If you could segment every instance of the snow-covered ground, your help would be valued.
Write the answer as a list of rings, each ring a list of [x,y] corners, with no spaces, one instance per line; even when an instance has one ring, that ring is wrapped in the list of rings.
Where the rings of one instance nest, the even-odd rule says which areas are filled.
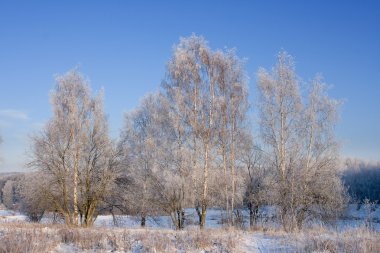
[[[265,229],[260,231],[248,231],[240,230],[236,232],[236,244],[234,252],[294,252],[297,246],[298,241],[302,239],[305,234],[293,235]],[[337,231],[343,231],[358,227],[363,227],[370,224],[374,230],[380,232],[380,205],[377,205],[375,209],[370,212],[363,206],[350,205],[340,220],[334,225]],[[114,231],[135,231],[131,233],[140,233],[140,220],[136,217],[124,215],[120,215],[116,216],[116,225],[111,215],[100,215],[96,220],[94,227],[103,231],[113,230]],[[168,234],[171,241],[176,241],[178,235],[173,232],[170,218],[165,216],[147,218],[145,231],[159,231]],[[218,209],[209,209],[207,214],[206,227],[207,233],[221,233],[223,226],[221,220],[221,211]],[[26,222],[26,217],[19,213],[7,210],[0,210],[0,223]],[[271,207],[266,207],[261,210],[261,217],[260,222],[274,225],[266,226],[274,229],[279,226],[275,224],[274,217],[274,209]],[[196,220],[197,216],[194,209],[187,209],[186,214],[187,222],[186,231],[191,231],[186,233],[197,230]],[[82,252],[75,246],[61,243],[51,252]],[[145,252],[139,250],[142,246],[136,241],[133,252]],[[42,223],[47,224],[51,223],[51,218],[47,216],[43,219]],[[248,221],[247,212],[242,212],[245,220]],[[227,230],[227,233],[234,234],[235,233]],[[206,250],[195,252],[206,252]],[[215,244],[213,247],[219,248]],[[330,237],[326,234],[326,238]]]
[[[124,215],[115,215],[116,225],[111,215],[99,215],[96,220],[94,225],[98,227],[115,227],[130,228],[139,228],[141,221],[139,217]],[[154,217],[148,217],[146,221],[146,227],[151,228],[159,228],[172,229],[174,228],[171,220],[169,216],[158,216]],[[206,217],[206,228],[222,228],[221,217],[221,211],[218,209],[208,209]],[[194,209],[186,209],[186,226],[189,227],[195,226],[196,222],[198,218],[196,213]]]
[[[343,230],[346,228],[355,228],[368,225],[371,225],[375,230],[380,231],[380,205],[377,205],[376,208],[369,213],[362,204],[359,209],[357,205],[350,205],[344,213],[341,218],[336,221],[337,222],[330,225],[339,230]],[[101,215],[96,219],[95,226],[100,227],[109,227],[136,228],[140,227],[140,220],[138,217],[123,215],[116,215],[116,225],[114,224],[112,216],[108,215]],[[279,228],[279,227],[275,219],[275,209],[272,207],[265,207],[260,210],[259,214],[258,225],[264,225],[269,228]],[[208,209],[206,220],[206,228],[212,229],[219,228],[223,228],[223,224],[221,219],[222,215],[221,211],[218,209]],[[173,227],[170,217],[166,216],[160,216],[156,217],[148,217],[145,225],[150,228],[173,228]],[[195,226],[198,217],[194,209],[186,209],[186,218],[187,226]],[[244,210],[240,212],[242,213],[244,222],[243,224],[246,229],[249,225],[249,216],[248,211]]]
[[[0,210],[0,222],[10,222],[25,221],[26,218],[25,215],[21,214],[18,212],[13,211],[9,210]]]
[[[369,226],[376,231],[380,231],[380,205],[377,205],[371,210],[367,207],[363,205],[358,205],[350,205],[347,209],[343,215],[337,222],[337,229],[343,230],[346,228],[358,227],[365,226]]]
[[[330,224],[330,226],[340,231],[350,228],[356,228],[365,226],[369,226],[376,231],[380,231],[380,205],[377,205],[374,210],[369,211],[362,205],[350,205],[344,213],[341,218],[334,223]],[[138,217],[126,215],[115,215],[115,219],[110,215],[99,215],[96,220],[94,226],[97,227],[106,227],[110,228],[114,227],[125,228],[140,228],[140,218]],[[263,207],[260,211],[258,222],[259,227],[261,225],[267,228],[274,229],[279,227],[275,219],[275,211],[273,207]],[[148,217],[146,221],[146,227],[156,229],[174,229],[170,216],[158,216],[156,217]],[[221,211],[218,209],[210,209],[207,211],[206,224],[206,228],[211,229],[216,229],[223,228],[223,224],[221,219],[222,215]],[[0,210],[0,222],[17,222],[26,221],[26,216],[18,212],[7,210]],[[196,227],[198,217],[194,209],[186,209],[186,227]],[[248,228],[249,217],[247,211],[242,211],[243,219],[244,221],[243,226]],[[53,223],[52,215],[47,214],[40,223],[49,224]]]
[[[369,211],[362,205],[350,205],[334,226],[339,229],[343,229],[347,227],[358,227],[370,224],[375,230],[380,231],[380,205],[377,205],[374,210]],[[95,222],[95,227],[109,227],[132,228],[140,228],[140,220],[138,217],[126,215],[115,215],[115,219],[116,223],[111,215],[99,215]],[[222,212],[218,209],[211,209],[213,208],[207,210],[206,224],[206,228],[212,229],[224,227],[221,220]],[[146,227],[151,228],[162,228],[169,229],[173,227],[170,217],[166,216],[159,216],[155,217],[148,217],[146,221]],[[273,222],[273,228],[277,227],[275,223],[274,208],[270,207],[265,207],[260,210],[259,224],[267,224],[269,228]],[[26,221],[26,216],[18,212],[7,210],[0,210],[0,222],[9,222]],[[186,222],[188,227],[196,226],[198,217],[194,209],[186,209]],[[244,226],[248,227],[248,211],[240,211],[244,219]],[[42,223],[52,223],[52,215],[47,215],[43,218]]]

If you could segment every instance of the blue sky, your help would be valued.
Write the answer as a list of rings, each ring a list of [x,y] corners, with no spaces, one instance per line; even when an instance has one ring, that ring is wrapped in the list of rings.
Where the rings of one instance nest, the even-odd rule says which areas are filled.
[[[322,73],[326,82],[334,86],[329,92],[332,97],[345,100],[337,133],[342,143],[342,155],[380,161],[380,1],[198,1],[174,1],[0,1],[0,133],[4,140],[0,148],[1,165],[0,172],[22,170],[27,159],[29,144],[28,135],[39,130],[50,117],[49,93],[54,86],[54,77],[76,67],[90,79],[93,91],[105,88],[105,109],[109,118],[112,137],[117,137],[123,122],[123,113],[134,108],[146,93],[157,90],[165,73],[165,65],[171,55],[172,46],[182,37],[194,33],[205,37],[213,49],[235,47],[239,56],[247,59],[246,69],[250,79],[251,103],[255,101],[256,70],[261,66],[269,69],[274,63],[277,52],[284,49],[294,56],[298,75],[308,82],[317,73]]]

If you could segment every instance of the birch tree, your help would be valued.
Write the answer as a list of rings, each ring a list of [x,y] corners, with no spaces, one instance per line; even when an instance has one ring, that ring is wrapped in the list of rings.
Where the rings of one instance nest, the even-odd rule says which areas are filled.
[[[207,209],[212,200],[210,193],[218,190],[209,187],[215,187],[219,184],[223,186],[226,206],[226,217],[233,222],[234,218],[233,212],[235,200],[236,168],[235,146],[239,139],[238,134],[245,121],[248,104],[248,90],[242,61],[237,57],[234,50],[224,51],[212,51],[202,37],[193,35],[187,38],[182,38],[179,44],[174,48],[173,55],[168,64],[166,78],[163,84],[164,94],[173,106],[172,110],[178,115],[177,121],[181,124],[188,141],[184,143],[192,153],[192,174],[194,202],[199,218],[200,227],[204,228]],[[223,178],[216,180],[212,178],[219,166],[220,155],[222,158]]]
[[[276,202],[280,209],[280,219],[285,229],[288,226],[287,217],[289,210],[289,206],[293,204],[292,183],[288,181],[292,179],[292,173],[294,168],[293,163],[296,159],[298,146],[297,139],[297,124],[302,108],[298,82],[295,73],[292,58],[283,51],[278,56],[277,64],[270,75],[265,69],[259,69],[258,78],[259,103],[258,101],[260,132],[261,138],[271,154],[269,162],[271,167],[275,170],[278,184],[274,190],[278,193]]]
[[[271,74],[260,68],[258,75],[260,134],[269,154],[268,161],[270,167],[274,170],[277,182],[274,189],[277,194],[276,203],[280,209],[279,216],[285,230],[293,230],[301,227],[304,220],[325,213],[329,210],[340,210],[344,202],[344,191],[337,173],[338,148],[334,132],[337,116],[337,101],[329,99],[319,79],[315,79],[311,85],[309,96],[302,97],[299,82],[296,76],[292,57],[285,52],[279,52],[277,63]]]
[[[152,211],[156,209],[152,194],[152,187],[151,180],[154,170],[156,156],[153,129],[154,124],[153,119],[153,112],[155,100],[154,96],[147,96],[142,101],[141,105],[133,111],[125,115],[125,124],[122,133],[121,138],[124,160],[127,160],[125,173],[130,182],[130,185],[127,199],[132,202],[133,207],[131,211],[140,216],[141,220],[141,226],[144,228],[147,216],[153,215]]]
[[[297,218],[297,228],[300,229],[307,218],[314,217],[322,217],[327,218],[339,214],[347,203],[347,199],[345,189],[340,179],[338,144],[334,131],[338,116],[339,101],[329,98],[327,92],[327,85],[323,82],[322,77],[318,76],[311,82],[307,96],[307,101],[302,116],[300,124],[300,142],[302,143],[301,150],[298,180],[299,185],[297,191],[297,207],[294,214]]]
[[[190,193],[187,180],[189,179],[189,160],[185,154],[186,152],[183,143],[187,140],[184,131],[183,126],[180,121],[180,117],[161,94],[157,93],[146,96],[135,110],[127,114],[125,120],[125,126],[122,133],[122,144],[125,151],[126,159],[130,162],[126,169],[128,177],[132,183],[132,191],[130,195],[133,200],[137,212],[142,218],[142,226],[145,225],[146,216],[162,211],[170,216],[176,229],[182,229],[184,226],[184,208],[188,206]]]
[[[191,165],[193,161],[191,158],[192,153],[188,145],[191,140],[189,133],[186,129],[186,118],[181,113],[182,110],[164,96],[160,95],[161,110],[155,124],[161,131],[161,137],[159,153],[158,167],[166,171],[164,180],[167,186],[166,195],[166,199],[170,199],[170,208],[173,221],[177,229],[183,229],[185,224],[185,208],[191,207],[194,197],[191,186],[192,186],[192,174]],[[176,101],[182,100],[183,98],[177,97]]]
[[[215,91],[216,95],[216,117],[215,130],[218,136],[217,141],[217,153],[221,156],[224,179],[223,183],[225,204],[226,218],[227,224],[234,225],[234,216],[235,205],[238,195],[236,194],[237,182],[236,173],[240,144],[243,137],[244,133],[248,128],[247,122],[248,98],[248,94],[247,79],[245,74],[243,61],[236,56],[235,50],[229,50],[225,52],[220,51],[214,52],[214,65],[217,76],[216,87]]]
[[[193,179],[196,210],[199,216],[200,223],[200,227],[204,228],[208,202],[208,189],[209,173],[211,158],[210,150],[213,143],[213,134],[215,107],[215,97],[214,90],[216,81],[212,66],[212,53],[204,39],[194,35],[189,38],[182,38],[179,44],[174,49],[172,59],[168,62],[167,77],[163,85],[167,96],[182,116],[192,140]]]
[[[79,225],[79,215],[83,226],[91,226],[96,218],[96,207],[109,192],[110,187],[117,173],[117,156],[111,140],[109,139],[107,121],[103,112],[102,94],[92,99],[88,82],[76,71],[71,71],[66,74],[58,77],[55,89],[51,94],[51,102],[53,110],[53,116],[42,131],[33,137],[32,159],[30,166],[43,173],[48,180],[43,185],[47,197],[56,210],[64,217],[66,224]]]

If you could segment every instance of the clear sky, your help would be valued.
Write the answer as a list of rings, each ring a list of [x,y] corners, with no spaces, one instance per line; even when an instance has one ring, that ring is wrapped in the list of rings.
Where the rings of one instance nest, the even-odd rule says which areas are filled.
[[[105,109],[109,118],[112,137],[117,137],[123,122],[123,113],[134,108],[145,93],[157,90],[164,76],[166,63],[170,57],[173,45],[178,43],[180,37],[188,36],[194,33],[205,37],[213,49],[235,47],[239,56],[247,59],[246,69],[250,79],[251,102],[254,103],[257,68],[261,67],[270,68],[274,63],[277,52],[284,49],[295,57],[297,73],[307,82],[317,73],[322,73],[326,82],[333,85],[329,95],[345,100],[337,133],[342,143],[342,155],[380,161],[380,1],[214,1],[10,1],[0,1],[0,134],[3,139],[0,149],[1,164],[0,172],[22,170],[27,159],[29,144],[28,135],[39,130],[51,115],[49,93],[55,84],[54,77],[76,67],[90,79],[93,90],[105,89]]]

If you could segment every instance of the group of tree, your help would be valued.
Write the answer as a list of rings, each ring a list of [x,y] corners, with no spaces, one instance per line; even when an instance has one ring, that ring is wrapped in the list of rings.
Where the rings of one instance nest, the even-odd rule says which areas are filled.
[[[364,203],[365,199],[373,203],[380,203],[380,162],[366,162],[362,160],[356,159],[346,159],[345,161],[343,173],[343,181],[347,189],[352,201],[358,203]]]
[[[53,116],[41,131],[32,137],[33,145],[29,166],[35,170],[22,187],[25,209],[30,213],[57,212],[68,225],[91,226],[99,213],[106,210],[138,215],[143,227],[148,217],[161,214],[169,215],[177,229],[183,228],[187,221],[186,210],[193,209],[198,216],[198,223],[201,228],[205,227],[207,208],[220,207],[223,221],[228,225],[237,225],[241,217],[240,209],[248,208],[250,215],[250,225],[255,225],[260,206],[271,205],[276,207],[279,220],[286,230],[301,229],[305,221],[316,218],[330,218],[336,216],[342,209],[347,201],[346,193],[338,172],[338,147],[334,132],[338,114],[339,102],[328,97],[326,87],[319,76],[306,85],[306,91],[301,91],[300,82],[296,75],[292,58],[286,52],[280,52],[276,64],[270,73],[263,69],[259,69],[257,84],[258,95],[253,105],[257,108],[259,131],[254,133],[249,118],[248,79],[244,69],[244,63],[233,50],[212,50],[203,38],[194,35],[180,40],[167,65],[166,74],[159,91],[144,97],[136,109],[126,114],[119,140],[114,141],[109,137],[107,119],[104,114],[102,93],[93,97],[87,80],[75,70],[59,77],[51,98]]]
[[[238,167],[241,167],[240,159],[240,144],[248,135],[246,120],[248,105],[248,89],[242,61],[236,56],[234,51],[212,51],[202,37],[193,36],[181,40],[168,64],[167,73],[160,92],[146,96],[136,110],[126,115],[125,124],[121,139],[126,161],[126,168],[137,189],[132,191],[142,193],[138,198],[142,200],[140,213],[143,218],[149,210],[162,210],[171,216],[177,228],[182,228],[185,220],[185,208],[194,207],[198,215],[200,227],[204,227],[208,207],[217,205],[224,209],[224,219],[229,224],[234,224],[236,205],[242,203],[241,194],[242,190],[239,177]]]

